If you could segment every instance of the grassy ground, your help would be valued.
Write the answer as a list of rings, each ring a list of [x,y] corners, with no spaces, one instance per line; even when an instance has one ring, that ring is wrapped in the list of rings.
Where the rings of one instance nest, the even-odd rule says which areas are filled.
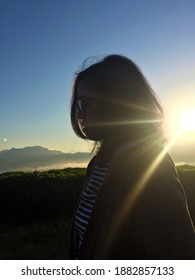
[[[30,260],[43,259],[50,260],[67,259],[68,257],[71,217],[80,191],[83,186],[86,170],[82,168],[68,168],[63,170],[53,170],[46,172],[35,172],[31,173],[15,172],[0,174],[0,259],[9,260]]]
[[[65,216],[67,215],[61,215],[49,219],[41,221],[22,224],[3,224],[1,228],[0,237],[0,259],[8,260],[12,260],[16,259],[21,260],[45,260],[62,260],[68,258],[69,238],[70,234],[70,219]]]
[[[59,260],[68,259],[68,254],[70,231],[71,218],[73,210],[72,206],[76,204],[79,193],[84,182],[85,173],[85,169],[69,169],[64,170],[45,172],[37,172],[33,174],[21,173],[0,174],[0,200],[1,214],[0,218],[2,217],[0,227],[0,260]],[[193,221],[195,222],[195,167],[186,165],[177,167],[179,176],[186,192]]]

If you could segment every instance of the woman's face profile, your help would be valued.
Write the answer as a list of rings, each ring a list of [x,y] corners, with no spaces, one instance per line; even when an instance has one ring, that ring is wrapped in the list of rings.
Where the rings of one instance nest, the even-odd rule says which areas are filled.
[[[101,97],[101,95],[96,92],[92,88],[87,82],[83,80],[78,84],[77,91],[77,117],[79,124],[80,128],[85,135],[86,135],[89,140],[93,140],[97,141],[100,140],[104,140],[106,136],[106,132],[108,131],[108,122],[106,122],[107,118],[106,115],[106,111],[108,111],[108,106],[109,106],[107,101]]]

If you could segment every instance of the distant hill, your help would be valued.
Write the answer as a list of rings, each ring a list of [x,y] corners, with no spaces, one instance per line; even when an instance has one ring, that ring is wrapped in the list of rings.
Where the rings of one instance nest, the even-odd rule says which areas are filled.
[[[92,157],[91,153],[80,153],[82,152],[74,153],[65,153],[58,151],[52,151],[40,146],[35,146],[31,147],[19,148],[20,149],[13,148],[9,150],[4,150],[0,152],[0,173],[11,171],[23,171],[44,170],[60,168],[64,168],[70,166],[76,167],[77,166],[86,166]]]
[[[191,144],[189,145],[178,145],[171,148],[170,153],[177,165],[178,164],[186,164],[195,165],[195,144]]]
[[[90,153],[84,153],[80,152],[74,153],[64,153],[60,151],[52,151],[40,146],[34,146],[32,147],[18,148],[14,148],[7,150],[0,151],[0,173],[11,171],[32,171],[36,170],[43,171],[51,169],[61,169],[67,167],[86,167],[92,156]],[[189,147],[183,146],[173,147],[170,152],[176,164],[186,164],[195,165],[195,147],[190,146]]]

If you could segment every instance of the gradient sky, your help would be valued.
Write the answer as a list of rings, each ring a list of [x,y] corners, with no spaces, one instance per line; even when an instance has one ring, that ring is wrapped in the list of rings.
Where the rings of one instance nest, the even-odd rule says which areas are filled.
[[[74,72],[78,70],[85,58],[96,55],[105,55],[113,53],[126,55],[138,64],[156,92],[162,102],[170,128],[174,134],[177,128],[176,121],[181,111],[195,106],[195,0],[182,0],[116,0],[93,0],[72,1],[60,0],[0,0],[0,150],[30,146],[40,145],[53,150],[60,150],[66,152],[89,151],[89,147],[73,133],[69,119],[71,90]]]

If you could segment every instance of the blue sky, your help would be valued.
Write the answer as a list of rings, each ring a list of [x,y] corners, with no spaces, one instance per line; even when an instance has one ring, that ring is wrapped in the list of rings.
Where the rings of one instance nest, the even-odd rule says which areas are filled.
[[[100,1],[33,0],[0,0],[0,129],[0,150],[39,145],[55,150],[60,150],[65,152],[88,151],[89,147],[84,141],[77,138],[72,131],[69,118],[71,90],[74,72],[78,70],[85,58],[95,55],[104,55],[115,53],[126,55],[137,63],[154,88],[162,103],[168,120],[171,120],[169,127],[174,135],[177,126],[176,121],[182,110],[195,106],[195,58],[194,54],[195,46],[195,1],[167,0],[143,0]]]

